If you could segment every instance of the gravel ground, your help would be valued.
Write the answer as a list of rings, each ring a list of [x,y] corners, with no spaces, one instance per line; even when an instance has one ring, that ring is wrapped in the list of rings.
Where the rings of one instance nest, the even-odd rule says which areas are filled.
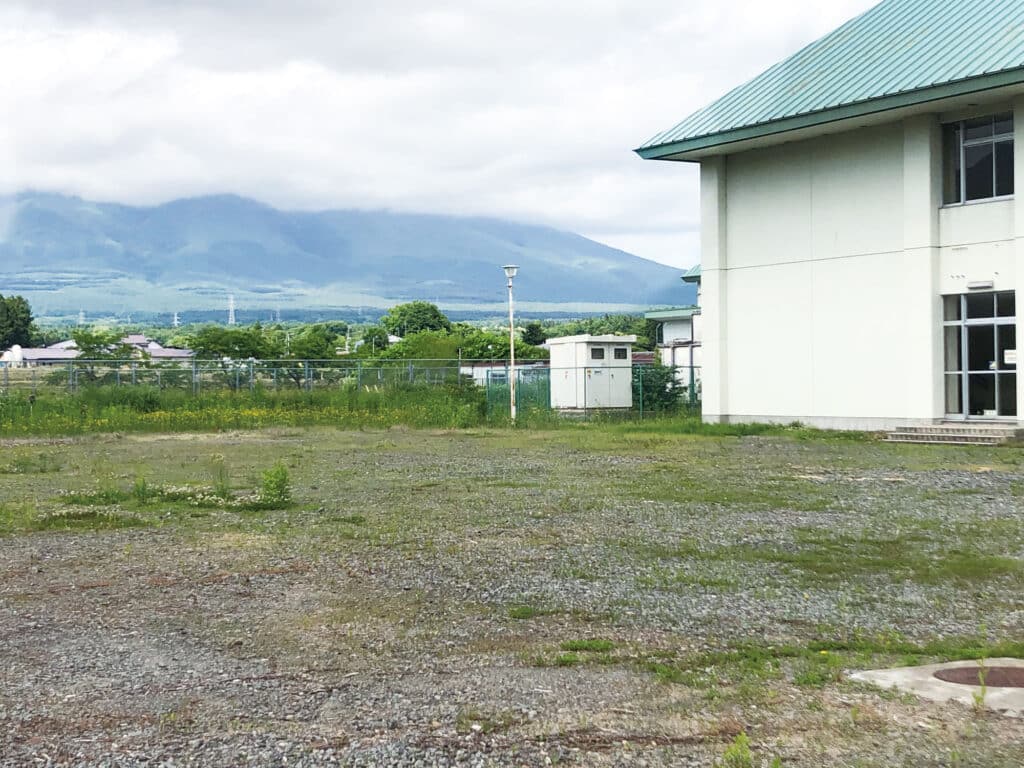
[[[1014,717],[886,695],[837,679],[807,686],[785,662],[773,676],[740,679],[702,669],[713,681],[663,681],[639,661],[653,658],[696,659],[710,651],[885,634],[919,644],[980,634],[992,643],[1024,638],[1021,449],[907,447],[833,440],[717,439],[578,428],[550,434],[284,431],[213,436],[114,438],[0,444],[5,456],[56,456],[61,471],[0,474],[0,508],[9,518],[0,545],[0,765],[81,766],[489,766],[493,765],[712,766],[741,730],[753,741],[753,765],[816,766],[1018,766],[1024,763],[1024,723]],[[68,509],[58,493],[145,478],[151,485],[209,484],[210,467],[224,459],[239,492],[250,490],[259,471],[280,457],[290,465],[297,503],[291,510],[250,513],[156,504],[137,510],[144,527],[33,531],[21,523]],[[860,542],[897,541],[917,566],[894,570]],[[614,652],[559,662],[563,642],[607,638]],[[983,573],[945,569],[962,552],[990,564]],[[849,547],[848,572],[827,569]],[[821,562],[793,559],[811,551]]]

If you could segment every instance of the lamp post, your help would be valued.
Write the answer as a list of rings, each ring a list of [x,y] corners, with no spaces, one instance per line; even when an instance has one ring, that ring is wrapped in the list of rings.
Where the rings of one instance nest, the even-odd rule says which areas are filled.
[[[518,265],[504,265],[503,269],[507,278],[509,315],[510,357],[509,379],[510,387],[510,413],[511,423],[515,423],[517,414],[516,407],[516,378],[514,344],[515,340],[514,329],[513,290],[513,278],[517,275]]]

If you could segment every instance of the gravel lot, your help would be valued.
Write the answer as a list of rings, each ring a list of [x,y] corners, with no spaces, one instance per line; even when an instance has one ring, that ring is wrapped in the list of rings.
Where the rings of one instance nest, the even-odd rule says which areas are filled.
[[[342,432],[323,430],[0,442],[0,766],[51,766],[716,765],[741,730],[751,738],[752,765],[815,766],[1018,766],[1024,764],[1024,721],[1004,713],[917,701],[847,683],[845,669],[939,659],[950,649],[1024,641],[1023,449],[902,446],[834,439],[703,438],[630,428],[582,426],[549,432]],[[289,466],[296,503],[286,510],[251,511],[129,499],[93,507],[72,506],[61,493],[105,488],[211,486],[221,465],[239,495],[259,487],[259,473],[280,459]],[[100,513],[62,524],[69,509]]]

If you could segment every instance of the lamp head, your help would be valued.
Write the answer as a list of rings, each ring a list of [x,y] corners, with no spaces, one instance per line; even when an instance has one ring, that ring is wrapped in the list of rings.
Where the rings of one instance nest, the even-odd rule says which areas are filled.
[[[506,275],[510,280],[516,276],[518,269],[518,265],[504,265],[503,268]]]

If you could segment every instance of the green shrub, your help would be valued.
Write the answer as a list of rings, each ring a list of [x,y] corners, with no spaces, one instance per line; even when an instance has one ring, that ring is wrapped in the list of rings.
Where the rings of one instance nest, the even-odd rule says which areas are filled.
[[[722,758],[716,765],[720,768],[754,768],[754,757],[751,751],[749,739],[744,732],[740,732],[736,737],[732,744],[727,748],[723,754]]]
[[[634,408],[642,409],[644,413],[671,413],[678,409],[683,389],[676,378],[676,368],[656,362],[649,366],[634,366],[633,371],[633,392]]]
[[[265,505],[279,508],[289,506],[292,500],[292,492],[289,474],[284,464],[279,462],[273,467],[263,472],[262,477],[262,485],[260,493],[260,502]]]

